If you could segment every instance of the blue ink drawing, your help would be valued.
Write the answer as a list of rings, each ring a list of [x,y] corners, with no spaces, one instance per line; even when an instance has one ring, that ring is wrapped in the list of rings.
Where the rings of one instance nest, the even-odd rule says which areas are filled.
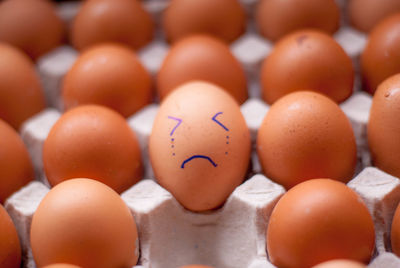
[[[213,122],[214,121],[223,128],[225,129],[223,130],[229,131],[229,129],[224,125],[216,119],[217,116],[221,114],[223,114],[223,112],[219,112],[215,114],[212,118]]]
[[[217,167],[217,164],[213,161],[212,160],[210,157],[203,155],[194,155],[190,157],[182,162],[181,168],[183,169],[185,165],[185,164],[194,159],[199,158],[205,159],[209,161],[214,167]]]
[[[177,125],[173,128],[170,134],[170,136],[172,136],[174,132],[177,128],[182,122],[182,119],[176,118],[177,117],[168,116],[168,118],[174,120],[178,121]],[[172,140],[173,142],[173,139]]]

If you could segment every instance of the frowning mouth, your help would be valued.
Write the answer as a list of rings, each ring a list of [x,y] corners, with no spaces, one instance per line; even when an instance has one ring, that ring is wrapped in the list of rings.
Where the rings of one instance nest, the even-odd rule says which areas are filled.
[[[217,167],[217,165],[210,157],[203,155],[194,155],[190,157],[183,161],[181,166],[182,170],[184,168],[186,163],[190,162],[191,160],[199,158],[208,160],[214,167]]]

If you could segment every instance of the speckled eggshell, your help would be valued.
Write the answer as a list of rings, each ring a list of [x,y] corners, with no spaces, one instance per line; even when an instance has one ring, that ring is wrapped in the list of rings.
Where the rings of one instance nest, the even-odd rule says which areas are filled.
[[[276,267],[297,268],[307,268],[322,262],[335,259],[348,259],[368,263],[374,250],[375,237],[373,220],[366,206],[357,194],[343,183],[328,179],[314,179],[297,185],[287,192],[278,202],[272,212],[268,226],[266,238],[269,258]]]
[[[256,14],[257,25],[262,35],[271,40],[276,41],[291,32],[305,28],[315,28],[330,34],[336,32],[339,27],[340,17],[340,12],[339,8],[334,0],[262,0],[257,7]]]
[[[139,250],[138,245],[138,236],[135,221],[129,209],[118,194],[104,184],[91,179],[71,179],[56,186],[44,197],[33,216],[30,234],[31,245],[34,259],[38,267],[56,263],[68,263],[87,268],[133,267],[137,262]]]
[[[233,41],[244,33],[246,25],[246,17],[245,12],[238,0],[203,0],[199,1],[177,0],[172,0],[163,15],[163,27],[167,38],[170,42],[174,42],[186,36],[199,33],[212,35],[221,39],[228,43]]]
[[[400,112],[400,73],[387,79],[382,83],[379,86],[374,95],[368,124],[368,141],[373,163],[377,167],[397,177],[400,177],[400,117],[398,116]]]
[[[354,134],[350,122],[338,105],[328,98],[318,93],[302,91],[289,94],[273,104],[264,119],[258,133],[257,140],[257,151],[263,171],[268,177],[288,189],[303,181],[316,178],[330,178],[344,182],[348,182],[353,176],[356,164],[356,144]]]
[[[269,56],[264,60],[261,71],[261,83],[263,99],[268,103],[272,104],[281,97],[292,92],[302,90],[312,90],[326,95],[335,101],[339,103],[347,99],[353,93],[354,74],[353,65],[350,58],[339,44],[330,36],[324,33],[312,30],[303,30],[288,35],[283,38],[277,43]]]
[[[9,43],[21,49],[35,60],[39,57],[61,45],[64,40],[65,31],[63,22],[57,15],[55,7],[51,1],[43,0],[8,0],[0,2],[0,41]]]
[[[396,0],[349,0],[348,3],[348,10],[350,22],[352,26],[361,31],[368,33],[376,25],[382,20],[391,15],[397,12],[400,12],[400,1]]]
[[[215,38],[203,35],[195,35],[181,40],[173,45],[166,57],[157,76],[157,90],[161,100],[177,87],[187,82],[194,80],[202,80],[216,84],[230,93],[239,103],[243,103],[248,97],[246,79],[244,71],[240,64],[230,51],[228,46]]]
[[[181,86],[169,95],[162,104],[155,120],[149,143],[150,160],[157,180],[164,188],[171,192],[182,205],[191,211],[201,211],[213,209],[223,204],[231,193],[245,178],[250,156],[250,138],[249,131],[236,101],[222,89],[209,83],[199,82],[192,82]]]
[[[106,106],[115,110],[126,117],[131,115],[146,105],[150,103],[152,95],[152,84],[150,76],[137,57],[134,52],[125,47],[117,45],[108,44],[106,45],[99,45],[87,50],[80,56],[66,75],[63,81],[62,96],[63,96],[64,108],[69,109],[84,104],[97,104]]]
[[[0,264],[1,267],[13,268],[17,268],[21,267],[21,249],[19,240],[17,232],[15,227],[10,217],[4,208],[0,203]]]
[[[95,44],[107,42],[113,42],[122,43],[136,50],[143,47],[151,41],[153,37],[154,27],[154,23],[149,13],[142,7],[142,2],[135,0],[86,0],[83,4],[73,22],[71,32],[71,37],[72,43],[77,49],[82,50],[87,48]]]
[[[358,262],[350,260],[330,260],[332,261],[328,261],[324,262],[312,267],[313,268],[367,268],[367,266],[365,264]]]
[[[400,72],[400,13],[391,16],[381,21],[378,25],[374,27],[369,36],[367,44],[361,56],[361,64],[363,87],[368,93],[373,94],[381,82],[382,82],[389,77]]]

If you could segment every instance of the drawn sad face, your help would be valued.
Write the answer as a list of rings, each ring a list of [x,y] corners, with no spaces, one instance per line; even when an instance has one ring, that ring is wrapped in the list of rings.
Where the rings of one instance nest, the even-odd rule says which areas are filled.
[[[187,84],[174,91],[162,104],[154,123],[149,145],[150,158],[157,181],[165,188],[172,193],[179,202],[187,208],[196,211],[211,209],[221,205],[238,184],[243,181],[250,157],[250,138],[248,130],[238,105],[230,96],[221,89],[208,83],[197,82]]]

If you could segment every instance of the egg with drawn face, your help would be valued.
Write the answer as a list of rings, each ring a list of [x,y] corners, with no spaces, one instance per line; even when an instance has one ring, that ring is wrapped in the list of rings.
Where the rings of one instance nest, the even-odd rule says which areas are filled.
[[[193,211],[203,211],[216,208],[222,205],[235,188],[244,180],[250,157],[250,134],[237,102],[221,88],[212,84],[204,82],[190,82],[179,87],[170,94],[162,103],[159,111],[154,122],[153,128],[149,143],[149,154],[155,177],[161,186],[168,190],[186,208]]]

